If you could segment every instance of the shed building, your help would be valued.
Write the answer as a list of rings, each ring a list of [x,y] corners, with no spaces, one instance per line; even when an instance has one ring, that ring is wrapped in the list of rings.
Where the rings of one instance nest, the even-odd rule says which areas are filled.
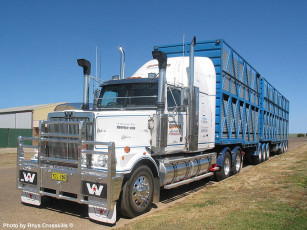
[[[32,136],[34,137],[38,135],[39,125],[39,120],[46,120],[49,113],[53,111],[57,105],[65,103],[64,102],[60,103],[56,103],[36,105],[29,106],[15,107],[10,108],[0,109],[0,147],[17,147],[17,136]]]

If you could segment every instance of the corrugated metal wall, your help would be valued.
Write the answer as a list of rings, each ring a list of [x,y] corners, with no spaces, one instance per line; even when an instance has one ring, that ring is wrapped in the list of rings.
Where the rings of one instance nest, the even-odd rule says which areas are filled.
[[[21,112],[17,113],[14,113],[0,114],[0,128],[7,128],[26,129],[32,129],[32,112]]]
[[[0,128],[15,128],[16,114],[14,113],[10,113],[12,114],[0,114]]]

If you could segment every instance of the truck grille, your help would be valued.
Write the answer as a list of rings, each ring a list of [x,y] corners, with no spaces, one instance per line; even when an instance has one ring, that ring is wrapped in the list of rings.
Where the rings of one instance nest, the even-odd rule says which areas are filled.
[[[65,159],[78,160],[78,144],[76,143],[55,142],[47,141],[45,144],[45,154],[47,157],[51,157]],[[79,135],[79,124],[48,124],[46,132],[56,134]],[[84,117],[74,118],[69,118],[69,119],[62,117],[52,117],[49,121],[74,121],[72,122],[80,121],[84,121],[86,127],[86,131],[85,136],[86,140],[93,140],[93,127],[92,122],[90,122],[89,118]],[[54,137],[60,139],[79,140],[79,138],[73,137],[69,138],[65,137]]]

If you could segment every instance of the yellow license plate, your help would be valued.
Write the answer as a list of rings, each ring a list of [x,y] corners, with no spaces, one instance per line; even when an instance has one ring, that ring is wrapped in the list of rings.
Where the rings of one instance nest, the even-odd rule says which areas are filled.
[[[63,181],[67,181],[67,175],[66,174],[56,173],[52,173],[52,179],[57,180]]]

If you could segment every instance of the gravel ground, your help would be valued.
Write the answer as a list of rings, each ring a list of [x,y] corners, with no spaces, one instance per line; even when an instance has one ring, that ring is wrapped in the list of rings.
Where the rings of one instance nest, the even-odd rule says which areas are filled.
[[[0,194],[0,205],[1,209],[0,216],[0,228],[5,229],[87,229],[109,229],[124,226],[134,220],[120,217],[115,227],[91,221],[87,216],[87,209],[86,205],[81,205],[72,202],[61,200],[53,200],[48,202],[44,208],[39,208],[21,204],[20,199],[20,191],[16,189],[16,166],[14,162],[2,165],[0,165],[0,183],[1,187]],[[214,182],[209,178],[174,189],[161,191],[161,202],[148,213],[133,219],[135,220],[151,214],[157,210],[157,208],[162,209],[174,203],[180,199],[185,197],[192,193],[196,192],[215,182]],[[290,138],[289,141],[289,150],[290,150],[307,143],[307,138]],[[5,157],[11,157],[16,156],[16,149],[1,149],[0,151],[0,164],[4,156]],[[247,166],[242,171],[243,174],[249,168],[255,166]]]

